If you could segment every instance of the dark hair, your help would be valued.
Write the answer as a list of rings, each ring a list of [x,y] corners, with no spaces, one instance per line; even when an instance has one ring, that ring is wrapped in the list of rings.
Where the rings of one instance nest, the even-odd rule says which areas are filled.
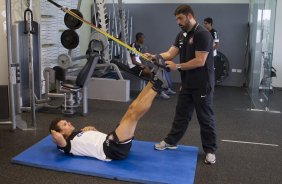
[[[190,13],[194,18],[194,13],[192,8],[190,7],[192,6],[186,5],[181,5],[177,7],[174,13],[175,16],[179,14],[189,15],[188,14]]]
[[[204,19],[204,21],[212,25],[213,25],[213,19],[210,17],[208,17]]]
[[[138,32],[135,37],[136,39],[137,40],[141,38],[144,34],[140,32]]]
[[[54,131],[60,132],[61,130],[58,125],[58,123],[62,120],[64,119],[61,118],[55,118],[57,119],[53,119],[50,124],[49,127],[49,131],[51,134],[51,130],[56,130]]]

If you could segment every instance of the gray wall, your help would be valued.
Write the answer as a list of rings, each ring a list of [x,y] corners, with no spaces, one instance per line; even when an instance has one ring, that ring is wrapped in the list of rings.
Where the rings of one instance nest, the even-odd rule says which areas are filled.
[[[230,63],[230,68],[229,77],[221,84],[228,86],[242,86],[244,82],[244,65],[245,43],[247,35],[247,29],[249,5],[247,4],[231,4],[191,4],[197,20],[202,24],[203,23],[203,19],[210,16],[214,19],[214,28],[218,31],[220,38],[220,46],[219,51],[226,55]],[[153,53],[158,53],[167,50],[173,43],[177,34],[180,30],[176,24],[174,14],[173,15],[175,8],[180,4],[126,4],[126,6],[130,11],[130,12],[133,17],[134,24],[133,28],[134,32],[143,32],[145,35],[145,43],[148,47],[149,51]],[[171,77],[174,82],[179,82],[180,78],[178,72],[172,72]],[[242,73],[236,72],[231,72],[231,69],[241,69]],[[174,60],[178,62],[178,58]]]

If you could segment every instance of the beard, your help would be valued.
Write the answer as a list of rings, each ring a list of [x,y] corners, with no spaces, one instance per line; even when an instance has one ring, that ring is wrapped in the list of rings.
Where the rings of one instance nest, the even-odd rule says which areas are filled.
[[[187,20],[184,25],[179,24],[179,26],[183,31],[188,32],[191,26],[191,22],[188,20]]]

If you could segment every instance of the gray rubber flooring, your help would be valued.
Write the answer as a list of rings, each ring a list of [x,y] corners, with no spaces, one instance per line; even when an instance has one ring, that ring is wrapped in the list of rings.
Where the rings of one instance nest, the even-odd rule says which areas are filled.
[[[195,146],[199,147],[198,160],[194,184],[282,184],[282,114],[278,114],[266,112],[256,112],[246,110],[251,107],[251,102],[244,88],[226,87],[217,87],[215,93],[214,108],[217,125],[218,147],[216,164],[212,165],[203,164],[204,156],[201,146],[199,127],[195,114],[184,137],[179,144]],[[127,183],[129,182],[118,181],[89,176],[59,172],[25,166],[17,165],[10,163],[11,158],[20,153],[40,140],[44,137],[48,135],[48,128],[50,120],[56,117],[62,117],[60,113],[51,113],[41,112],[37,114],[37,127],[36,131],[24,131],[10,132],[11,125],[0,125],[0,184],[61,184],[65,183],[76,184],[80,183],[87,184],[97,183],[101,184],[114,183]],[[135,139],[140,140],[157,142],[163,139],[170,129],[174,114],[177,97],[173,95],[170,100],[164,100],[157,98],[154,102],[151,109],[140,121],[137,128]],[[113,102],[94,100],[89,100],[89,112],[88,116],[84,117],[77,115],[72,118],[68,117],[78,129],[88,125],[93,125],[99,130],[107,133],[114,129],[116,124],[120,120],[130,103]],[[282,91],[275,90],[271,97],[270,110],[282,111]],[[252,144],[244,144],[225,142],[221,140],[229,140],[262,143],[280,145],[278,146],[267,146]],[[30,114],[23,114],[23,119],[30,121]]]

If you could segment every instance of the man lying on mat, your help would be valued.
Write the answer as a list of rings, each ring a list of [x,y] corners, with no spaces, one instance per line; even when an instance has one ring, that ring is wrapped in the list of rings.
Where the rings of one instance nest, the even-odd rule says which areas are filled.
[[[140,93],[138,96],[131,104],[115,130],[107,135],[103,133],[98,131],[93,127],[85,127],[80,131],[76,131],[72,124],[66,120],[62,119],[56,119],[51,122],[49,129],[52,135],[53,142],[58,146],[56,147],[65,153],[80,156],[85,156],[94,157],[100,160],[107,161],[116,160],[125,158],[130,150],[136,127],[139,120],[149,109],[156,94],[162,91],[167,89],[167,85],[166,80],[163,76],[164,76],[164,69],[158,68],[155,73],[154,77],[148,83]]]

